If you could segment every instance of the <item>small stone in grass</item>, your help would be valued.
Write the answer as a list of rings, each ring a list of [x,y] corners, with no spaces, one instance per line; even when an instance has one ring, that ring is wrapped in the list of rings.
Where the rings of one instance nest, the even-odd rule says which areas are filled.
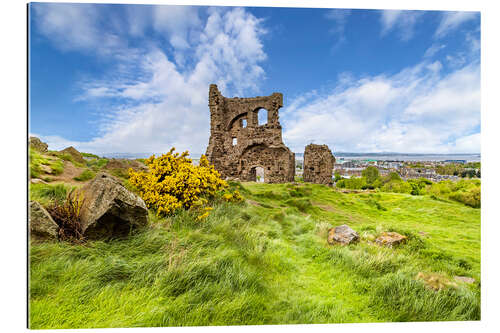
[[[329,230],[328,234],[328,238],[327,240],[329,244],[337,244],[346,245],[350,244],[359,240],[359,236],[357,232],[352,229],[348,226],[344,224],[345,225],[338,226]]]
[[[470,277],[462,276],[454,276],[454,279],[460,282],[466,283],[469,284],[473,284],[475,281],[475,279]]]
[[[384,232],[374,241],[379,245],[391,247],[398,245],[406,241],[407,237],[395,232]]]

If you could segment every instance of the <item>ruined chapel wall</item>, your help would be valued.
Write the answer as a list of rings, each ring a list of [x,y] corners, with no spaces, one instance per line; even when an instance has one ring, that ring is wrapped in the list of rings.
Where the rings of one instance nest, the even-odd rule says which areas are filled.
[[[327,145],[321,145],[311,144],[305,147],[303,169],[303,179],[305,182],[309,182],[321,184],[330,184],[332,181],[332,176],[335,160],[335,158]]]
[[[278,92],[266,97],[240,98],[229,98],[222,96],[216,85],[211,85],[209,92],[209,105],[211,116],[211,133],[206,155],[209,160],[221,174],[223,177],[236,178],[243,180],[253,180],[254,174],[252,168],[259,166],[264,168],[265,182],[280,182],[293,181],[295,169],[294,160],[294,154],[282,143],[282,129],[279,123],[279,109],[283,103],[283,96]],[[266,124],[259,126],[257,113],[261,108],[268,111]],[[246,127],[242,124],[246,119]]]

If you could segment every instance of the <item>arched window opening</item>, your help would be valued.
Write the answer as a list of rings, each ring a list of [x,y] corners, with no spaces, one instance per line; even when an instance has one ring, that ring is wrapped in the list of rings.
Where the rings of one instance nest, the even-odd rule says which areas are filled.
[[[247,119],[242,119],[242,128],[246,128],[247,126]]]
[[[267,124],[268,116],[268,110],[264,109],[260,109],[259,111],[258,109],[258,117],[257,115],[258,121],[258,126],[264,125]]]
[[[234,137],[232,139],[232,144],[233,146],[237,145],[237,139],[238,138]]]

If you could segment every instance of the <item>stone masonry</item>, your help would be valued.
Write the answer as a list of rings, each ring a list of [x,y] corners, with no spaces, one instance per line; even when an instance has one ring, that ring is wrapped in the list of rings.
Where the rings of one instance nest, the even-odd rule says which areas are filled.
[[[335,161],[335,158],[327,145],[322,145],[310,144],[305,147],[303,169],[303,179],[305,182],[309,182],[321,184],[328,184],[332,183],[332,174]]]
[[[227,98],[222,95],[215,84],[211,84],[209,90],[209,104],[211,119],[211,129],[209,143],[206,153],[208,159],[221,174],[224,179],[238,179],[242,181],[257,181],[257,173],[263,174],[265,183],[274,183],[293,182],[295,173],[295,154],[282,142],[282,128],[278,119],[278,110],[283,106],[283,94],[274,92],[271,96],[248,98]],[[258,112],[267,112],[267,123],[259,125],[258,118]]]

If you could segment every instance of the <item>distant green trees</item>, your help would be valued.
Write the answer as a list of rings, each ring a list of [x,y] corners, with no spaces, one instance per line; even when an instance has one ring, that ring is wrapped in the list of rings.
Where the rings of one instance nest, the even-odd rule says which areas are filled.
[[[347,179],[340,178],[340,174],[335,173],[336,187],[340,188],[361,190],[359,189],[373,189],[384,192],[403,193],[414,195],[428,195],[437,200],[453,200],[475,208],[480,208],[481,204],[481,181],[478,179],[463,179],[459,181],[443,181],[435,183],[425,178],[411,179],[404,181],[396,172],[392,172],[385,176],[381,177],[378,171],[375,167],[369,167],[362,171],[362,177],[354,177]]]
[[[381,177],[377,168],[373,166],[367,166],[362,172],[362,177],[365,177],[368,185],[373,185],[375,181],[379,179]]]
[[[335,182],[337,182],[341,180],[342,178],[339,171],[335,171],[334,175],[335,179],[334,177]]]
[[[336,186],[340,188],[353,189],[367,189],[367,183],[365,178],[363,177],[352,177],[354,178],[342,179],[338,181],[337,180]]]
[[[480,178],[481,176],[480,167],[481,169],[481,162],[470,162],[465,164],[459,163],[449,163],[442,165],[438,165],[435,169],[437,174],[446,175],[450,175],[459,176],[463,178],[471,178],[475,177]]]

